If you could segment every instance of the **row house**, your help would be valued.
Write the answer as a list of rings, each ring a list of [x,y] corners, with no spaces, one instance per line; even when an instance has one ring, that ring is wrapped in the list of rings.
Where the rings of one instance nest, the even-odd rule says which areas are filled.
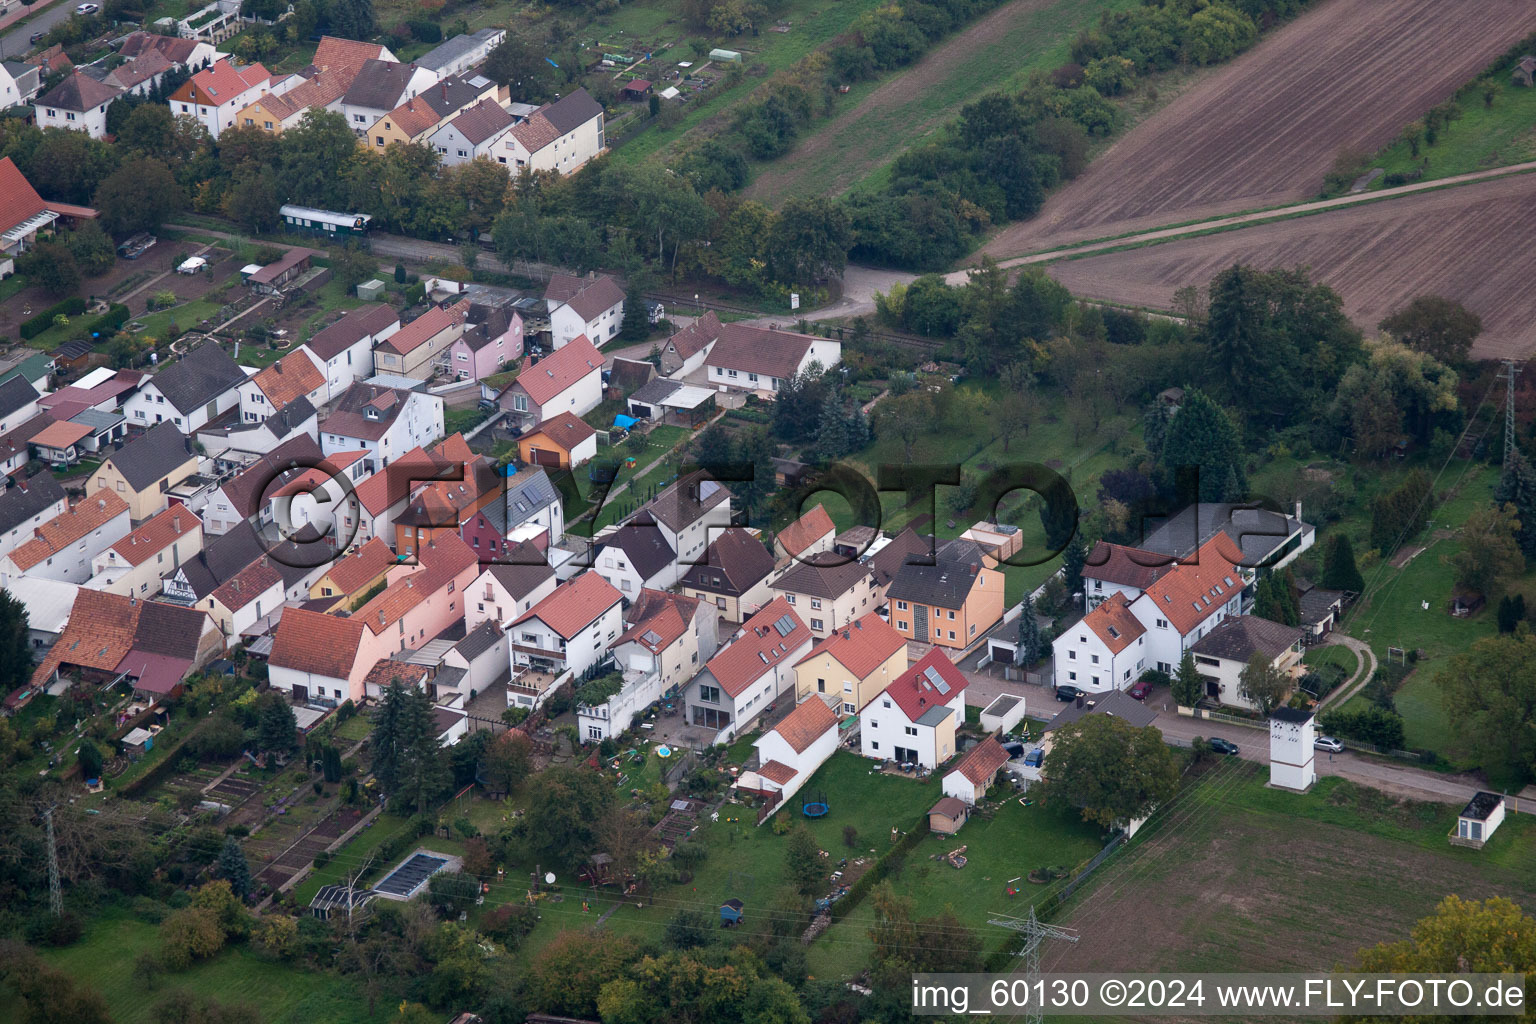
[[[197,515],[180,506],[171,506],[117,541],[91,560],[92,575],[87,584],[91,589],[148,599],[160,593],[162,576],[176,571],[185,562],[195,558],[204,548],[203,524]]]
[[[710,607],[696,600],[658,590],[643,590],[624,613],[625,631],[610,645],[616,668],[623,676],[622,689],[597,706],[578,705],[578,727],[584,740],[599,741],[623,733],[646,707],[661,699],[665,693],[683,686],[715,652],[718,646],[717,617]]]
[[[398,456],[432,443],[444,436],[444,404],[441,398],[427,393],[356,383],[341,395],[331,413],[319,425],[321,451],[327,455],[344,451],[364,450],[368,452],[369,473],[381,472]]]
[[[392,337],[401,327],[398,313],[389,305],[372,303],[350,311],[336,322],[316,333],[302,347],[322,370],[327,382],[326,400],[334,400],[354,384],[371,378],[375,374],[374,351],[376,346]]]
[[[795,687],[795,666],[810,650],[814,641],[810,631],[784,599],[776,598],[743,624],[742,628],[705,666],[685,689],[683,698],[688,724],[714,732],[713,742],[724,742],[747,732],[755,720],[784,694],[792,700]]]
[[[599,346],[615,338],[621,328],[624,313],[625,291],[608,275],[594,275],[585,278],[555,273],[546,287],[544,295],[550,322],[551,344],[558,349],[582,334]]]
[[[374,353],[374,372],[426,381],[446,360],[446,352],[463,334],[471,305],[467,299],[452,306],[435,306],[376,346]]]
[[[36,527],[32,538],[0,558],[0,587],[11,589],[23,587],[27,578],[38,578],[81,584],[91,579],[93,558],[130,533],[130,511],[127,503],[111,491],[100,491],[78,501],[66,511]]]
[[[686,594],[712,604],[723,619],[733,623],[743,622],[772,598],[771,584],[775,567],[774,559],[757,536],[742,528],[732,527],[719,533],[706,549],[703,558],[695,564],[684,566],[679,588]]]

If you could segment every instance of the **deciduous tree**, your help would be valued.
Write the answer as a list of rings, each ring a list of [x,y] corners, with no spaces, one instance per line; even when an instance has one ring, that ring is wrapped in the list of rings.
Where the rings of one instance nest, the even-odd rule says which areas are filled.
[[[1135,728],[1116,716],[1097,714],[1082,718],[1056,731],[1054,743],[1044,766],[1046,799],[1079,809],[1084,819],[1107,828],[1124,825],[1149,813],[1155,806],[1171,797],[1177,788],[1178,770],[1159,730],[1151,726]]]
[[[1474,509],[1461,531],[1461,549],[1452,558],[1458,584],[1484,595],[1492,595],[1509,579],[1524,573],[1525,561],[1516,538],[1520,523],[1514,505],[1490,504]]]
[[[1240,674],[1240,693],[1254,704],[1261,715],[1266,716],[1283,702],[1292,688],[1290,676],[1282,670],[1276,668],[1269,656],[1261,652],[1257,652],[1250,657],[1247,664]]]
[[[1536,762],[1536,635],[1524,630],[1478,640],[1471,649],[1453,657],[1438,676],[1443,708],[1461,748],[1470,753],[1496,787],[1518,786],[1531,779]]]
[[[1378,327],[1414,350],[1428,354],[1439,361],[1453,367],[1463,366],[1468,360],[1473,343],[1482,330],[1481,319],[1458,302],[1435,295],[1423,295],[1415,298],[1402,308],[1383,319]]]
[[[132,157],[100,183],[93,202],[100,212],[103,225],[113,236],[120,237],[143,231],[154,231],[184,205],[185,197],[167,165],[157,157]]]

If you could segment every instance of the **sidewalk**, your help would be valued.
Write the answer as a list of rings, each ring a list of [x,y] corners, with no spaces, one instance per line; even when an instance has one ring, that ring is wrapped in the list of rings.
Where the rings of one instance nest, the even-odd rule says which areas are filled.
[[[18,3],[16,9],[10,13],[0,18],[0,32],[23,20],[36,14],[48,7],[57,0],[35,0],[30,6],[23,6]]]

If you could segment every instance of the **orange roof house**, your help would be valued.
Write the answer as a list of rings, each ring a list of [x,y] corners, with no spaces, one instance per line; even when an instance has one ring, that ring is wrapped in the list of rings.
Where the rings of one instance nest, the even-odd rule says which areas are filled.
[[[942,788],[945,796],[955,798],[968,805],[973,806],[982,800],[999,772],[1009,759],[1008,754],[994,736],[990,736],[975,746],[943,777]]]
[[[734,638],[713,657],[685,691],[689,724],[715,730],[718,738],[737,735],[782,695],[788,698],[794,685],[794,666],[811,648],[813,638],[809,629],[782,596],[771,601],[744,623]]]
[[[0,584],[7,587],[24,586],[21,576],[34,576],[67,582],[82,583],[91,577],[91,559],[130,532],[129,505],[111,491],[99,491],[73,505],[65,512],[35,528],[33,537],[0,559]]]
[[[836,532],[834,523],[822,504],[817,504],[775,536],[775,553],[781,557],[798,559],[830,550]]]
[[[622,593],[598,573],[589,570],[561,585],[508,627],[515,666],[558,672],[569,670],[579,675],[601,659],[608,645],[616,640],[622,627]]]
[[[353,608],[367,592],[385,580],[386,572],[400,561],[382,540],[375,537],[355,548],[327,566],[326,571],[310,588],[309,597],[312,601],[334,600],[331,611],[338,607]]]
[[[838,748],[839,720],[827,703],[811,698],[800,703],[754,743],[762,766],[754,773],[746,773],[739,784],[741,788],[754,789],[767,799],[758,819],[759,825],[787,802]]]
[[[519,458],[526,464],[557,468],[570,468],[590,460],[596,454],[596,431],[584,421],[569,412],[561,412],[518,439]]]

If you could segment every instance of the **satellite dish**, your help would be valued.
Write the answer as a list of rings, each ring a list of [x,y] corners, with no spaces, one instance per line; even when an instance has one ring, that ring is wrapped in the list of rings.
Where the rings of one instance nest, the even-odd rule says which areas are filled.
[[[544,876],[544,880],[546,884],[554,884],[557,876],[552,872],[546,872]]]

